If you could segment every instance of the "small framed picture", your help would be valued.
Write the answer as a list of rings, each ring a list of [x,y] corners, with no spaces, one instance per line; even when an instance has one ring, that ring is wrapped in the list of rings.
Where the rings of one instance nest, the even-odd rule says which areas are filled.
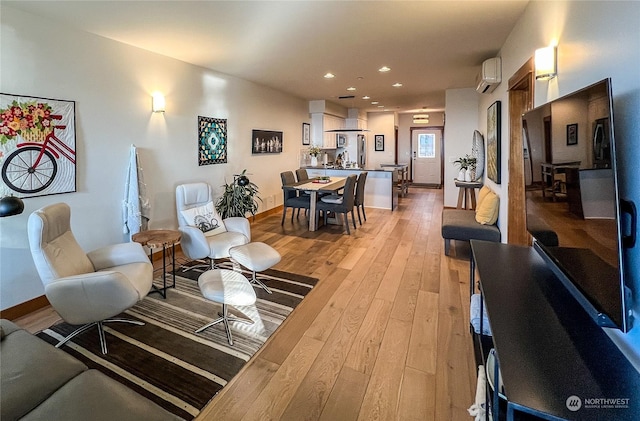
[[[375,141],[375,151],[384,151],[384,135],[375,135],[374,139]]]
[[[577,145],[578,143],[578,125],[579,124],[576,123],[572,124],[568,124],[567,127],[567,133],[566,144],[569,145]]]
[[[281,153],[283,150],[283,132],[277,131],[256,130],[252,130],[252,154],[268,154]]]
[[[310,124],[308,123],[302,123],[302,144],[305,145],[310,145]]]

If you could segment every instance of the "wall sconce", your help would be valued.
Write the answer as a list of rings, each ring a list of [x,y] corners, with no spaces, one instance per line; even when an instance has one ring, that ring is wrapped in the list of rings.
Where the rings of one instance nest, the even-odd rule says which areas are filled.
[[[165,112],[165,98],[163,94],[159,92],[156,92],[152,94],[152,111],[155,113]]]
[[[535,76],[536,80],[549,80],[557,76],[556,46],[550,46],[538,49],[535,52]]]

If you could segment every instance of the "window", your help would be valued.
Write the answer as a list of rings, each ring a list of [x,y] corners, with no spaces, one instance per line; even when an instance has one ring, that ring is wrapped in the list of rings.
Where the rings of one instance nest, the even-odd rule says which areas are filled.
[[[435,134],[418,134],[418,158],[435,158]]]

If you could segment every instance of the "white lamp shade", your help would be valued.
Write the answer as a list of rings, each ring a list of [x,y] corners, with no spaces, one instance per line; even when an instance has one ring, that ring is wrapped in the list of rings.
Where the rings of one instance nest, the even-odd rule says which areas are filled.
[[[535,77],[539,80],[546,80],[554,78],[557,74],[556,63],[556,46],[550,46],[548,47],[542,48],[535,50]]]

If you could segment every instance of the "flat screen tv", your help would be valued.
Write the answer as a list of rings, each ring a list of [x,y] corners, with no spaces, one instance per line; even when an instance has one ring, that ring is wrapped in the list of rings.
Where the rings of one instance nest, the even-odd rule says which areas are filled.
[[[558,277],[600,326],[618,328],[626,332],[631,328],[630,295],[625,283],[624,249],[635,246],[635,208],[632,203],[619,200],[611,87],[610,78],[599,82],[535,108],[523,115],[523,138],[526,193],[527,228],[534,238],[534,246]]]

